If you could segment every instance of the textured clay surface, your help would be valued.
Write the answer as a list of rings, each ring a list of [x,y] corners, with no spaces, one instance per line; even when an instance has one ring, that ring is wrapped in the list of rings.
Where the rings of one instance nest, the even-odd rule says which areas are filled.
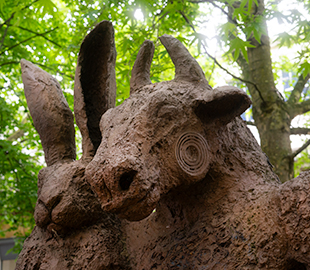
[[[176,76],[174,80],[152,84],[148,78],[153,51],[153,44],[147,40],[142,46],[133,69],[130,97],[122,104],[114,109],[109,97],[115,96],[114,80],[101,82],[102,78],[114,77],[114,51],[113,28],[109,22],[102,22],[86,38],[81,48],[76,76],[75,101],[83,139],[83,159],[73,162],[75,154],[71,139],[63,140],[61,129],[70,134],[73,121],[65,106],[60,108],[58,103],[65,104],[58,86],[50,86],[50,96],[58,98],[55,102],[41,94],[41,84],[35,80],[43,72],[33,67],[30,73],[24,65],[32,66],[28,62],[22,61],[23,77],[28,104],[36,127],[42,139],[48,167],[41,171],[38,178],[38,200],[35,212],[36,227],[25,243],[17,262],[16,270],[29,269],[123,269],[142,270],[189,269],[193,270],[212,269],[310,269],[310,172],[306,172],[291,181],[281,184],[253,136],[239,116],[250,106],[251,101],[243,91],[231,86],[211,88],[197,62],[177,39],[164,35],[161,39],[176,67]],[[99,65],[98,73],[93,77],[84,74],[91,74],[93,60],[98,52],[89,50],[98,43],[105,46]],[[40,115],[48,115],[46,126],[40,125]],[[51,149],[57,158],[50,158],[48,154]],[[54,140],[49,139],[49,131],[53,134]],[[104,106],[92,111],[92,106]],[[34,102],[37,94],[40,102]],[[97,94],[102,96],[95,102]],[[96,130],[91,131],[92,124]]]
[[[40,136],[45,155],[45,160],[48,166],[65,159],[72,160],[76,158],[75,147],[75,137],[73,121],[73,115],[63,94],[58,81],[49,74],[28,61],[21,59],[22,77],[24,84],[24,90],[30,112],[35,126]]]

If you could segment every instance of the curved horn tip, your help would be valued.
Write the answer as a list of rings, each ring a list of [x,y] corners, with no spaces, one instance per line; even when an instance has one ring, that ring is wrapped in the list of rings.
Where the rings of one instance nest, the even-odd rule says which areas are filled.
[[[152,61],[155,48],[154,44],[153,42],[149,40],[145,40],[141,46],[132,70],[132,76],[130,80],[130,94],[134,93],[136,89],[151,84],[150,75],[150,69]]]
[[[165,47],[169,55],[175,66],[175,80],[180,80],[193,82],[198,81],[205,83],[208,88],[211,88],[208,83],[205,77],[204,73],[202,69],[196,60],[189,52],[185,46],[177,39],[169,35],[165,34],[159,38],[161,42]]]

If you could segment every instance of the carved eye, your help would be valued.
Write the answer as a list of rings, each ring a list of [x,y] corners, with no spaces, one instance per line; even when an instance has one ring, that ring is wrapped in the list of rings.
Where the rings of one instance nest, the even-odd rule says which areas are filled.
[[[204,172],[207,168],[209,164],[208,147],[207,141],[205,139],[201,134],[194,132],[187,132],[182,134],[177,141],[175,151],[176,158],[179,165],[182,169],[184,171],[190,175],[196,176]]]

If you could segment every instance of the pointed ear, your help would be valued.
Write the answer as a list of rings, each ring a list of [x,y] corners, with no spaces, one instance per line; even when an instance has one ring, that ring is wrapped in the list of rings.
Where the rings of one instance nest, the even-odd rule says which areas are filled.
[[[246,109],[250,107],[251,101],[247,94],[243,91],[235,87],[231,86],[222,86],[214,89],[210,91],[205,91],[201,97],[195,100],[194,99],[193,108],[196,114],[201,120],[202,122],[207,123],[213,121],[218,121],[224,125],[228,123],[233,120],[236,116],[240,116]]]
[[[66,160],[72,160],[76,158],[75,139],[75,132],[73,119],[73,115],[63,94],[58,81],[46,72],[30,62],[23,59],[21,60],[22,78],[24,86],[24,90],[29,110],[33,120],[34,125],[39,134],[45,155],[45,160],[48,166],[52,165],[59,161]]]
[[[105,111],[115,106],[116,92],[115,64],[116,58],[116,52],[114,38],[114,30],[111,22],[107,21],[102,21],[84,38],[79,53],[75,76],[74,95],[74,109],[76,121],[82,135],[82,139],[83,157],[93,157],[100,143],[102,138],[99,125],[100,120]]]

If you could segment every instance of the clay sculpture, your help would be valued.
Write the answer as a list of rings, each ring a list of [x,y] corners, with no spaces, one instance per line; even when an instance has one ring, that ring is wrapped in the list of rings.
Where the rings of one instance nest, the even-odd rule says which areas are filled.
[[[253,136],[239,116],[251,105],[250,98],[240,89],[230,86],[224,86],[213,89],[208,83],[200,66],[179,40],[165,34],[160,38],[175,66],[175,80],[152,84],[149,76],[154,49],[152,41],[145,41],[142,45],[133,68],[130,89],[130,97],[114,109],[116,91],[115,74],[115,61],[116,57],[113,28],[110,22],[102,21],[88,34],[81,46],[75,77],[75,117],[83,137],[83,158],[75,161],[75,150],[73,117],[57,81],[50,75],[26,60],[21,61],[25,93],[34,124],[41,138],[47,165],[38,175],[38,199],[35,211],[36,226],[31,235],[25,242],[17,262],[17,269],[194,269],[310,269],[310,224],[309,173],[304,173],[294,180],[281,184]]]

